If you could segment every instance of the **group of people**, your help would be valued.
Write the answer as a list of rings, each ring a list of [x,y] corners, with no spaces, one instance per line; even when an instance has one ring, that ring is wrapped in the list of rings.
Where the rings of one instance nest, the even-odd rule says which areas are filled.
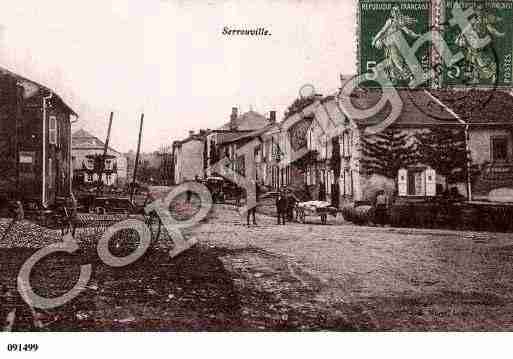
[[[297,202],[295,198],[291,194],[291,193],[282,188],[278,193],[276,200],[277,222],[278,226],[279,224],[285,225],[287,221],[292,221],[294,214],[294,208]]]
[[[292,221],[294,216],[294,208],[297,202],[296,198],[291,193],[284,188],[279,190],[275,201],[277,216],[277,223],[278,225],[282,224],[285,225],[287,221]],[[247,211],[247,225],[249,226],[251,222],[255,225],[257,225],[256,218],[256,212],[257,206],[254,206]],[[256,204],[258,204],[260,200],[261,190],[257,184],[256,189]]]

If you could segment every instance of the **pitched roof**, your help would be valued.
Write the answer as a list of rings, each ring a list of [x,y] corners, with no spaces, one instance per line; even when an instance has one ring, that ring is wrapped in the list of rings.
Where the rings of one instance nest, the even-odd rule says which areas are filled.
[[[237,136],[223,142],[224,144],[237,142],[243,140],[257,137],[263,134],[264,133],[274,125],[270,124],[264,127],[247,133],[240,134]]]
[[[34,81],[26,78],[9,70],[5,68],[0,66],[0,73],[6,75],[13,77],[25,88],[26,94],[28,89],[32,90],[35,86],[36,92],[41,89],[48,92],[52,93],[58,101],[60,101],[65,108],[74,116],[78,117],[78,114],[68,105],[64,101],[57,93],[49,88]]]
[[[433,94],[445,104],[458,114],[463,121],[472,124],[484,124],[511,123],[513,126],[513,96],[508,92],[496,89],[492,90],[477,89],[467,90],[460,90],[449,89],[434,91]]]
[[[446,124],[451,125],[460,125],[461,123],[455,114],[436,98],[427,91],[422,89],[396,89],[402,104],[402,110],[398,118],[394,121],[393,126],[412,127],[433,126]],[[358,88],[349,96],[341,96],[340,103],[345,112],[360,126],[370,126],[375,125],[385,120],[392,111],[391,103],[389,102],[375,115],[369,118],[363,119],[359,119],[351,110],[348,106],[348,101],[350,101],[356,109],[368,109],[377,104],[381,98],[382,94],[382,90]],[[384,91],[391,91],[386,89]]]
[[[182,140],[177,140],[173,142],[173,145],[176,146],[180,146],[185,143],[195,140],[196,141],[203,141],[205,140],[208,133],[206,132],[204,133],[198,133],[190,135],[186,138]]]
[[[74,139],[77,138],[96,138],[96,137],[87,131],[82,128],[73,133],[72,135]]]
[[[83,129],[80,129],[72,134],[72,149],[89,149],[93,150],[104,149],[105,143],[98,138],[87,131]],[[109,146],[109,150],[120,154],[120,152],[110,147]]]
[[[250,130],[250,131],[259,129],[268,125],[269,123],[268,119],[264,116],[257,112],[251,110],[245,113],[238,117],[235,121],[238,131],[246,131]],[[230,130],[230,122],[228,122],[219,128],[219,130]]]
[[[217,143],[218,145],[231,142],[235,139],[245,134],[253,132],[251,131],[243,132],[237,131],[232,131],[234,132],[218,133],[217,134]]]

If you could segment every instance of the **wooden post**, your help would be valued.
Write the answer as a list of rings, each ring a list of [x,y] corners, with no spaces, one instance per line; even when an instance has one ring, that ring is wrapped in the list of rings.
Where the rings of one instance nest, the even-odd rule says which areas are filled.
[[[16,84],[14,88],[16,92],[15,99],[15,104],[14,117],[15,119],[14,134],[15,172],[16,170],[16,195],[15,193],[16,200],[19,200],[21,196],[20,185],[20,156],[19,131],[21,116],[21,102],[22,94],[20,94],[20,89]]]
[[[135,192],[135,187],[137,172],[140,153],[140,149],[141,143],[143,124],[144,118],[144,113],[142,113],[140,121],[140,128],[138,138],[138,142],[136,156],[134,167],[133,179],[132,184],[131,192],[130,201],[133,201],[133,199]]]
[[[101,195],[102,194],[103,184],[103,180],[102,176],[104,171],[105,165],[105,160],[107,155],[110,138],[111,129],[112,125],[113,117],[113,112],[111,112],[110,115],[108,129],[102,157],[101,156],[100,166],[99,181],[97,189],[97,196]]]

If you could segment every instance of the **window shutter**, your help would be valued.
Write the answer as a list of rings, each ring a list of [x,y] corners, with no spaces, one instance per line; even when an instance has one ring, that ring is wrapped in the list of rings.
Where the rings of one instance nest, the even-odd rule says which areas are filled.
[[[397,179],[398,187],[398,195],[401,196],[406,196],[407,194],[407,170],[405,169],[400,169],[398,172],[398,181]]]
[[[426,176],[425,180],[426,186],[426,196],[435,196],[436,194],[436,174],[435,170],[431,168],[427,168],[425,171],[425,176]]]
[[[342,195],[346,196],[344,195],[348,194],[346,192],[346,171],[345,168],[342,174],[341,181],[342,179]]]
[[[349,175],[351,179],[350,187],[348,188],[350,188],[349,193],[352,198],[354,194],[353,175],[353,170],[350,170],[349,173]]]

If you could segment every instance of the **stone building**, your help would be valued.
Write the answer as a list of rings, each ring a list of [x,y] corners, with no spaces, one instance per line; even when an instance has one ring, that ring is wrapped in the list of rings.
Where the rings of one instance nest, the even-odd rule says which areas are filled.
[[[419,198],[436,195],[436,188],[446,184],[445,178],[425,164],[418,162],[409,163],[395,172],[384,175],[366,167],[367,160],[363,146],[363,140],[373,141],[376,137],[370,130],[385,119],[391,110],[386,108],[368,119],[360,120],[353,116],[346,101],[351,101],[361,108],[367,108],[379,101],[380,95],[377,91],[357,90],[352,94],[343,94],[318,98],[300,111],[285,118],[280,124],[279,129],[264,137],[264,153],[270,153],[274,160],[269,163],[267,183],[275,188],[286,186],[305,190],[310,198],[330,201],[338,205],[372,200],[378,190],[384,189],[390,193],[398,191],[400,196]],[[463,131],[465,126],[458,116],[427,91],[421,90],[408,91],[398,90],[403,107],[399,117],[388,127],[409,138],[408,141],[413,141],[417,133],[427,132],[434,128],[442,127],[456,131]],[[467,183],[463,181],[455,184],[462,194],[467,194]]]
[[[81,129],[72,134],[72,149],[73,181],[76,186],[85,185],[94,185],[100,178],[100,170],[102,170],[101,177],[104,185],[121,187],[127,184],[127,159],[122,153],[110,147],[107,150],[107,154],[102,167],[100,160],[104,153],[105,143],[95,136],[83,129]]]
[[[387,175],[372,170],[368,164],[371,160],[365,149],[369,142],[378,140],[379,134],[373,134],[373,128],[382,124],[390,113],[390,108],[385,107],[375,115],[363,120],[351,112],[355,107],[366,109],[377,103],[381,95],[378,91],[356,89],[353,93],[321,98],[299,112],[288,117],[263,136],[264,158],[274,159],[268,163],[266,183],[275,188],[282,186],[304,187],[315,200],[321,197],[340,205],[372,200],[379,189],[407,198],[420,199],[435,195],[450,188],[456,188],[460,194],[472,200],[513,201],[513,97],[509,92],[494,91],[493,96],[488,91],[476,90],[456,94],[449,91],[397,90],[402,106],[399,116],[385,128],[407,138],[404,145],[411,153],[412,160]],[[456,140],[451,149],[460,152],[459,168],[455,163],[453,168],[437,170],[438,163],[429,165],[421,159],[427,157],[426,150],[418,146],[418,138],[427,133],[435,133],[441,129],[460,135],[460,147],[456,150]],[[458,105],[451,98],[462,98]],[[384,150],[384,156],[394,155]],[[348,106],[349,100],[355,106]]]
[[[189,136],[183,140],[173,142],[172,156],[174,163],[173,169],[174,177],[174,183],[178,184],[198,178],[203,178],[204,176],[206,163],[205,146],[206,137],[207,133],[203,130],[198,133],[194,133],[194,131],[189,131]]]
[[[249,166],[256,166],[256,162],[246,160],[244,156],[239,151],[243,145],[252,139],[257,138],[275,119],[275,111],[270,119],[254,111],[249,111],[241,115],[238,114],[238,109],[234,107],[232,110],[229,121],[218,128],[213,130],[200,130],[197,134],[190,130],[188,138],[173,143],[173,157],[174,163],[173,170],[175,183],[180,183],[197,178],[216,175],[208,168],[227,156],[233,163],[233,168],[240,172],[244,172]],[[254,171],[253,167],[249,170]]]
[[[440,100],[455,98],[461,99],[458,106],[454,108],[454,113],[465,125],[467,130],[468,144],[471,162],[471,196],[473,200],[484,200],[513,202],[513,97],[510,92],[495,90],[471,90],[464,94],[452,92],[448,93],[438,93]]]

